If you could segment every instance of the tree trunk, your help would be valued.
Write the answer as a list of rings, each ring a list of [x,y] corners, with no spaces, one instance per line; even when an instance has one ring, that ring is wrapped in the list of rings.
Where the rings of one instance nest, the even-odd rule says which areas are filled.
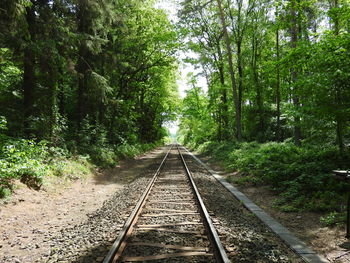
[[[339,19],[337,15],[335,18],[334,16],[334,23],[333,28],[335,35],[338,35],[340,30],[339,25]],[[337,9],[339,8],[339,4],[338,0],[334,0],[334,8]]]
[[[344,153],[344,148],[343,129],[344,123],[341,117],[341,114],[337,113],[339,114],[336,114],[336,141],[338,145],[339,151],[341,155]],[[340,90],[337,86],[336,88],[335,99],[336,105],[341,105],[342,103],[342,98]],[[339,35],[339,19],[338,17],[334,17],[334,21],[333,30],[335,36]],[[339,8],[339,5],[338,0],[334,0],[334,4],[333,8]]]
[[[255,37],[255,34],[252,38],[252,52],[251,65],[253,73],[253,78],[256,89],[256,100],[258,109],[259,121],[258,130],[263,133],[265,133],[264,113],[263,106],[263,97],[262,90],[261,86],[259,82],[259,78],[257,70],[258,50],[258,41]]]
[[[291,46],[293,50],[297,47],[298,35],[297,21],[296,4],[296,0],[290,0],[291,2]],[[296,85],[297,79],[297,71],[295,67],[292,67],[291,77],[292,81],[293,89],[293,103],[296,110],[298,111],[300,106],[299,95],[298,97]],[[295,117],[294,118],[294,136],[295,144],[298,146],[302,145],[301,144],[301,123],[300,118],[297,113]]]
[[[23,108],[24,118],[23,122],[24,134],[29,138],[32,132],[31,121],[34,113],[33,109],[35,96],[34,92],[36,84],[35,71],[35,54],[33,48],[33,43],[35,40],[35,13],[34,4],[30,7],[26,7],[26,19],[28,27],[29,34],[27,43],[26,47],[24,51],[24,58],[23,81],[22,85],[23,91],[23,102],[24,110]]]
[[[217,43],[218,57],[219,61],[218,62],[218,66],[220,79],[221,89],[221,96],[222,108],[221,117],[223,125],[223,132],[222,137],[224,140],[228,139],[228,127],[229,123],[228,118],[228,108],[227,95],[227,91],[225,85],[224,69],[223,58],[220,46],[220,43]]]
[[[48,74],[50,85],[50,95],[49,93],[50,98],[49,119],[50,117],[49,124],[49,137],[52,142],[54,139],[54,130],[57,123],[57,89],[58,85],[57,80],[57,74],[53,68],[50,68]]]
[[[276,130],[276,141],[281,141],[281,111],[280,107],[281,101],[280,80],[280,70],[278,64],[276,67],[276,115],[277,119]],[[280,54],[279,35],[279,29],[277,26],[276,33],[276,57],[277,63],[280,59]],[[277,11],[277,6],[276,9]]]
[[[81,46],[80,49],[78,63],[77,67],[78,75],[78,92],[77,113],[77,120],[79,130],[81,127],[81,123],[86,116],[87,114],[87,110],[86,91],[87,89],[86,84],[86,75],[88,68],[84,59],[85,53],[85,47]]]
[[[232,52],[226,24],[224,12],[222,6],[221,0],[217,0],[217,2],[220,14],[220,18],[223,30],[224,37],[226,45],[228,63],[229,67],[229,72],[231,80],[231,83],[233,95],[234,105],[236,112],[235,118],[236,122],[236,137],[238,141],[242,140],[241,116],[241,112],[239,102],[239,96],[238,98],[236,83],[235,76],[232,59]]]
[[[239,79],[238,80],[238,109],[240,124],[241,125],[242,106],[243,90],[243,74],[242,55],[241,48],[242,44],[242,40],[241,39],[237,41],[237,66]],[[241,127],[240,128],[241,130]]]
[[[85,40],[81,39],[79,49],[77,66],[78,78],[78,86],[77,117],[77,121],[78,129],[80,129],[83,119],[87,116],[89,107],[87,99],[87,73],[90,68],[89,62],[88,58],[92,56],[89,52],[86,46]],[[83,35],[86,34],[90,34],[89,30],[90,28],[90,22],[88,17],[86,13],[86,7],[84,1],[78,1],[79,5],[78,6],[77,18],[78,24],[78,32]]]
[[[341,118],[337,116],[336,121],[336,140],[338,145],[339,151],[341,155],[344,153],[344,148],[343,131],[343,122]]]

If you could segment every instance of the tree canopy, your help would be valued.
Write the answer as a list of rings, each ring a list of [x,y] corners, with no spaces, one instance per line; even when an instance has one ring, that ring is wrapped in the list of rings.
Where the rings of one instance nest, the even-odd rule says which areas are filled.
[[[175,55],[178,44],[176,31],[164,11],[154,8],[154,1],[77,0],[59,1],[31,0],[1,1],[0,8],[0,64],[0,115],[6,118],[8,124],[7,135],[16,136],[40,140],[44,139],[56,145],[76,145],[80,148],[87,148],[97,142],[113,145],[125,143],[152,142],[159,140],[166,134],[163,124],[174,119],[177,105],[177,61]]]
[[[281,141],[292,138],[296,145],[311,143],[324,143],[330,145],[338,145],[339,150],[343,151],[350,138],[349,122],[350,118],[350,73],[349,60],[350,50],[349,25],[350,3],[345,0],[315,1],[291,0],[274,1],[256,0],[243,1],[243,0],[185,1],[181,3],[179,30],[185,45],[199,56],[197,60],[191,62],[201,65],[208,83],[208,95],[203,97],[206,102],[212,127],[208,130],[206,125],[199,124],[195,133],[187,127],[180,130],[185,140],[197,143],[210,140],[256,141],[260,142]],[[187,109],[191,104],[192,91],[184,101],[184,111],[181,118],[181,127],[185,127],[190,120]],[[208,118],[203,118],[201,122],[208,122]],[[199,88],[194,86],[193,92]]]

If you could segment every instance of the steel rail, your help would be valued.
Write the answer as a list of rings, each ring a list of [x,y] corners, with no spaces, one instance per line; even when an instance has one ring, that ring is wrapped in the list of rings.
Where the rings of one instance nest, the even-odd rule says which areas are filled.
[[[217,262],[222,262],[226,263],[231,262],[228,257],[224,248],[221,242],[218,234],[216,230],[208,212],[201,197],[197,187],[192,177],[192,175],[189,169],[181,152],[178,143],[176,146],[180,156],[187,175],[190,181],[200,208],[200,212],[202,215],[203,220],[204,218],[204,223],[208,231],[209,238],[210,238],[212,242],[211,242],[214,248],[214,252]]]
[[[162,168],[168,156],[174,145],[171,145],[170,148],[166,154],[157,170],[151,180],[146,189],[144,193],[139,200],[137,204],[128,218],[123,227],[117,238],[110,249],[107,255],[104,259],[103,263],[110,263],[118,261],[114,258],[121,255],[125,247],[125,240],[128,235],[132,232],[133,226],[144,205],[152,187],[153,187],[154,183]]]

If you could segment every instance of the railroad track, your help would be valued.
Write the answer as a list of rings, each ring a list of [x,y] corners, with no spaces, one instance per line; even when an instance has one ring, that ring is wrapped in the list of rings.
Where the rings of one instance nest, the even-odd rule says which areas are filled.
[[[178,145],[171,145],[155,174],[123,227],[103,263],[126,262],[142,262],[146,261],[161,262],[230,262],[222,245],[208,212],[205,207]]]

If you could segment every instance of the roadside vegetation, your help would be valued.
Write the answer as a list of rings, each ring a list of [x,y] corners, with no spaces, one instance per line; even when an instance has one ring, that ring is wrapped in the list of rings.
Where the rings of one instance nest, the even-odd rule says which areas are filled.
[[[125,143],[114,148],[107,145],[95,145],[89,150],[80,150],[79,153],[73,153],[66,149],[53,146],[47,141],[43,140],[39,142],[35,142],[34,140],[13,138],[0,133],[0,198],[8,197],[14,189],[14,184],[17,179],[32,189],[39,190],[47,177],[54,176],[73,181],[88,175],[95,173],[97,168],[106,168],[115,166],[121,159],[132,158],[159,145],[162,141],[154,143],[135,144],[131,145]],[[6,128],[4,119],[2,117],[2,129]]]
[[[183,2],[181,6],[179,26],[185,45],[198,55],[188,61],[200,65],[209,87],[206,93],[198,83],[198,76],[189,74],[188,81],[191,87],[182,102],[179,137],[180,142],[211,156],[222,163],[225,168],[235,173],[227,179],[240,184],[265,185],[275,192],[277,197],[274,206],[283,211],[314,211],[323,213],[322,222],[329,225],[343,220],[344,211],[349,184],[335,179],[332,173],[334,169],[350,170],[350,33],[349,21],[350,9],[349,2],[341,0],[327,1],[298,1],[294,0],[268,1],[261,0],[245,1],[238,0],[232,1],[219,0],[210,2],[198,0]]]
[[[178,103],[178,95],[176,82],[177,62],[174,54],[178,45],[176,29],[169,21],[164,11],[154,8],[154,1],[115,1],[111,0],[53,1],[12,0],[0,2],[0,198],[11,194],[15,180],[20,180],[33,188],[38,189],[48,175],[77,177],[73,174],[85,173],[95,167],[112,167],[122,158],[130,158],[154,147],[163,141],[167,134],[164,124],[175,119],[175,114]]]
[[[303,147],[298,147],[289,142],[271,142],[260,144],[256,142],[250,142],[237,144],[229,143],[207,142],[199,146],[198,150],[205,154],[209,154],[223,165],[228,171],[239,171],[239,173],[229,177],[228,180],[238,184],[263,185],[269,185],[274,192],[279,196],[274,205],[283,211],[288,212],[303,210],[313,211],[334,212],[334,210],[340,212],[345,202],[345,195],[349,186],[333,177],[331,170],[347,167],[350,156],[346,158],[340,155],[337,147],[320,147],[311,145]]]

